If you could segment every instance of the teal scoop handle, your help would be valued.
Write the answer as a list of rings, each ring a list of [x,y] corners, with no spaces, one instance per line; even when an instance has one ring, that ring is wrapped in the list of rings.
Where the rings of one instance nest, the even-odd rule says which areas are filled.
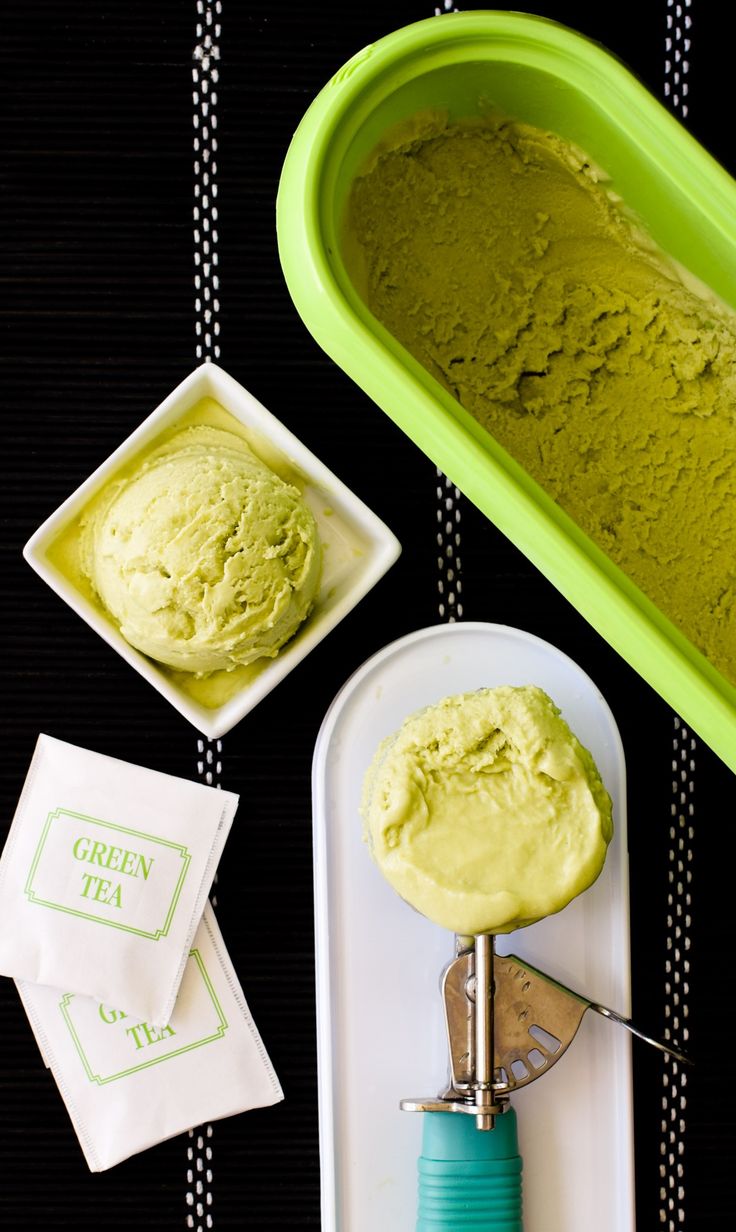
[[[495,1127],[490,1131],[477,1130],[474,1116],[451,1112],[431,1112],[423,1114],[423,1133],[422,1154],[418,1162],[418,1210],[416,1232],[464,1232],[469,1229],[480,1232],[522,1232],[522,1161],[519,1154],[516,1119],[513,1109],[508,1109],[495,1118]]]

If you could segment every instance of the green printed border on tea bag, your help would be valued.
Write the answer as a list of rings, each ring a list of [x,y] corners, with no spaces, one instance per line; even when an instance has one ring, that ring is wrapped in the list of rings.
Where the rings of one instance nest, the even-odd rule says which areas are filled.
[[[191,854],[185,845],[60,807],[48,814],[33,860],[25,887],[25,893],[32,903],[98,923],[152,940],[158,940],[168,934],[191,861]],[[44,845],[49,834],[52,822],[61,817],[69,817],[129,836],[140,838],[178,852],[183,863],[162,928],[153,931],[149,931],[111,920],[104,919],[97,915],[39,897],[33,888],[32,883],[42,856]]]
[[[156,1057],[107,1076],[94,1073],[86,1054],[77,1029],[72,1020],[70,1006],[75,997],[73,993],[64,994],[59,1006],[89,1081],[102,1086],[162,1063],[167,1060],[204,1046],[224,1037],[228,1024],[199,951],[192,948],[189,956],[194,959],[217,1016],[218,1024],[213,1032],[188,1044],[176,1047]]]

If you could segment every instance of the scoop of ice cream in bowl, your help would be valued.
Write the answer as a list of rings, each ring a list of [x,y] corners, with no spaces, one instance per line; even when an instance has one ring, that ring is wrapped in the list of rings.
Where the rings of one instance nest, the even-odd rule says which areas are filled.
[[[274,657],[299,628],[312,606],[319,585],[321,552],[315,519],[300,492],[265,465],[239,436],[217,428],[197,425],[183,430],[149,456],[133,474],[107,485],[85,519],[81,544],[82,566],[100,599],[130,645],[169,667],[199,674],[236,668],[262,657]]]

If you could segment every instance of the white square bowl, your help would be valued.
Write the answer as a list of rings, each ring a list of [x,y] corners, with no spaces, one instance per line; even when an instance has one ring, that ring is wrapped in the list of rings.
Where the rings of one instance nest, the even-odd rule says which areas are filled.
[[[381,520],[240,384],[218,366],[208,361],[193,371],[42,525],[26,543],[23,554],[28,563],[69,606],[207,738],[216,739],[230,730],[306,656],[368,592],[397,559],[401,549],[397,539]],[[207,398],[213,399],[251,434],[253,447],[272,466],[276,457],[298,474],[305,499],[315,516],[323,548],[322,577],[314,608],[294,638],[281,649],[275,659],[263,659],[240,671],[242,682],[223,704],[211,707],[198,700],[187,686],[186,673],[175,673],[139,652],[126,641],[113,621],[52,558],[52,549],[66,536],[73,535],[74,524],[90,501],[118,472]]]

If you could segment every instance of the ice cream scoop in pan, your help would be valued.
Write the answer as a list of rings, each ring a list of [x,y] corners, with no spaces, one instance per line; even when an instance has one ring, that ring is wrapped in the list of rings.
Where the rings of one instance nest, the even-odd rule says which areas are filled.
[[[518,1232],[521,1228],[521,1160],[518,1154],[515,1116],[509,1105],[510,1093],[544,1075],[562,1056],[574,1038],[588,1008],[623,1025],[636,1036],[683,1063],[690,1064],[689,1058],[670,1044],[651,1038],[620,1014],[573,991],[514,955],[497,955],[492,935],[484,935],[456,938],[456,955],[441,976],[449,1054],[449,1086],[436,1098],[401,1100],[402,1110],[436,1114],[457,1113],[461,1116],[430,1116],[425,1119],[423,1154],[419,1162],[419,1202],[417,1232],[444,1232],[482,1226],[488,1232]],[[494,1130],[494,1134],[478,1134],[474,1131]]]

